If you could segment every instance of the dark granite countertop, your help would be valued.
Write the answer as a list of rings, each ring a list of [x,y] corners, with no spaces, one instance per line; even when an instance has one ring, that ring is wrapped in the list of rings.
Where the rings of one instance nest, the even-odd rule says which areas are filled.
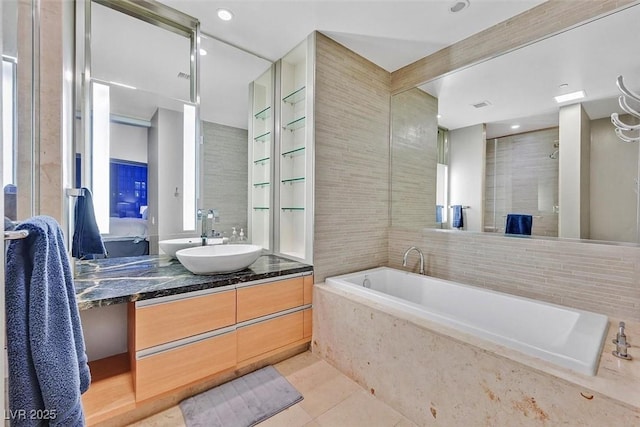
[[[77,262],[75,282],[77,303],[80,310],[132,301],[136,301],[236,284],[280,276],[313,271],[312,266],[273,255],[263,255],[247,269],[237,272],[212,275],[194,275],[182,266],[177,260],[162,256],[145,256],[104,259]]]

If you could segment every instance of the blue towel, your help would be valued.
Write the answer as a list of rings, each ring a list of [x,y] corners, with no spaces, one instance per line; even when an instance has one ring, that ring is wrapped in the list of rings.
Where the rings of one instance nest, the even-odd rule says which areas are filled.
[[[88,188],[83,188],[83,196],[78,196],[75,207],[75,219],[74,232],[72,244],[72,256],[80,259],[93,258],[93,255],[106,255],[106,250],[96,222],[91,192]]]
[[[62,426],[84,426],[84,417],[81,396],[89,387],[90,375],[76,300],[74,285],[62,233],[58,224],[53,218],[46,216],[36,216],[20,224],[16,229],[29,231],[28,238],[10,241],[7,253],[6,282],[6,321],[9,379],[9,405],[12,426],[34,426],[39,425]]]
[[[508,234],[531,235],[532,223],[532,216],[524,214],[508,214],[506,221],[505,233]]]
[[[443,219],[443,205],[436,205],[436,223],[441,223],[443,222],[442,217]]]
[[[452,215],[453,216],[452,223],[452,227],[455,228],[464,228],[463,211],[462,205],[454,205],[452,206],[451,207],[453,212]]]

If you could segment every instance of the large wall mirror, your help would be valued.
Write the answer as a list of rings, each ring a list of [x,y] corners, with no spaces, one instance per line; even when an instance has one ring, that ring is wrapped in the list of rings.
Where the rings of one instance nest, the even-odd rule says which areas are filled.
[[[507,214],[526,214],[533,218],[532,235],[638,243],[638,143],[624,143],[616,137],[610,117],[613,112],[624,114],[618,104],[617,76],[621,74],[632,91],[640,89],[640,57],[628,53],[636,51],[636,24],[640,18],[640,6],[632,6],[537,42],[449,74],[392,97],[392,225],[414,228],[458,228],[454,218],[461,209],[463,222],[461,230],[505,234]],[[555,102],[554,97],[584,90],[584,99]],[[577,234],[568,231],[571,224],[581,224]],[[406,179],[407,170],[419,180]],[[573,206],[572,199],[579,199]]]
[[[92,1],[90,5],[90,47],[84,51],[90,56],[93,121],[100,106],[95,102],[101,91],[108,94],[106,134],[109,138],[108,165],[110,177],[103,190],[94,182],[92,191],[108,191],[108,225],[100,227],[110,257],[161,254],[158,242],[165,239],[200,236],[202,230],[196,214],[197,209],[214,210],[217,214],[207,222],[207,233],[230,236],[232,227],[247,229],[247,153],[248,84],[272,65],[268,62],[198,31],[197,48],[194,55],[194,39],[187,34],[181,34],[155,21],[132,16],[116,7],[123,2]],[[82,186],[88,180],[84,172],[87,157],[82,139],[76,139],[76,186]],[[180,17],[181,2],[167,2],[166,11]],[[77,134],[82,135],[81,120],[77,120]],[[196,152],[186,153],[185,146],[195,147]],[[155,8],[165,8],[164,4],[153,2]],[[186,181],[187,174],[192,174],[191,182]],[[90,149],[94,158],[97,149]],[[193,73],[199,69],[199,78]],[[199,66],[194,67],[195,57]]]

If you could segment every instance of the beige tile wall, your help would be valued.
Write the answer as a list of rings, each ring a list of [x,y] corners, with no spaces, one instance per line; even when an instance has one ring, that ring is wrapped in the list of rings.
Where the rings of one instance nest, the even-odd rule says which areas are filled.
[[[421,231],[391,228],[389,242],[389,266],[401,269],[403,252],[414,244],[424,252],[427,275],[577,308],[601,313],[624,320],[640,320],[640,247],[589,242],[518,237],[507,237],[490,233],[472,233],[461,231],[444,231],[425,229]],[[409,267],[417,272],[418,258],[412,256]]]
[[[320,282],[328,276],[385,264],[387,260],[387,232],[389,221],[389,132],[390,97],[389,92],[390,77],[389,73],[318,32],[316,51],[315,112],[315,209],[314,258],[315,281]]]
[[[438,99],[416,88],[393,96],[391,103],[392,112],[391,119],[392,144],[391,149],[391,219],[394,226],[421,228],[426,227],[435,227],[437,152],[437,119]]]
[[[226,232],[227,236],[231,236],[232,227],[237,227],[238,234],[242,227],[247,234],[247,215],[248,193],[247,181],[248,177],[247,162],[248,149],[247,140],[247,130],[204,121],[202,129],[204,141],[203,154],[204,158],[203,177],[204,181],[202,209],[217,209],[220,215],[219,222],[211,226],[217,231]]]
[[[32,88],[33,82],[31,70],[34,62],[32,56],[33,41],[32,32],[31,2],[22,0],[18,2],[18,23],[17,27],[18,55],[20,65],[17,69],[17,90],[18,94],[17,111],[17,123],[18,129],[17,142],[18,146],[16,154],[16,176],[18,189],[17,200],[17,219],[24,219],[32,216],[32,193],[31,189],[35,185],[31,167],[35,153],[32,147],[32,135],[34,131],[32,124]]]
[[[59,198],[63,193],[62,149],[60,149],[62,138],[62,118],[61,107],[63,76],[62,69],[62,2],[40,1],[41,32],[40,43],[40,117],[40,144],[39,161],[36,168],[40,172],[39,181],[39,197],[40,213],[52,216],[62,223],[63,219],[63,204]]]
[[[549,0],[542,4],[503,22],[408,65],[392,73],[392,93],[396,93],[416,86],[449,72],[519,47],[561,31],[620,7],[634,3],[634,0]]]

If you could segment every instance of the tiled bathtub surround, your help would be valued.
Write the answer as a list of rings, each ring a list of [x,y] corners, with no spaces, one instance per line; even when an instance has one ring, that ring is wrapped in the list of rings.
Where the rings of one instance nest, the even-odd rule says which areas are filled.
[[[630,321],[640,321],[640,247],[617,244],[503,236],[490,233],[475,233],[424,229],[420,231],[392,228],[389,241],[389,267],[402,268],[402,255],[407,248],[413,245],[421,248],[425,256],[425,268],[428,275],[549,302],[596,312]],[[410,266],[413,271],[417,271],[417,261],[414,257]]]
[[[615,328],[610,327],[597,376],[591,377],[552,367],[540,360],[455,330],[376,303],[323,284],[316,286],[314,296],[314,318],[313,351],[355,380],[378,398],[419,425],[520,426],[566,425],[575,426],[638,425],[640,421],[640,391],[636,388],[640,375],[640,362],[621,361],[611,355],[611,339],[615,334]],[[640,324],[628,329],[630,335],[640,334]]]

